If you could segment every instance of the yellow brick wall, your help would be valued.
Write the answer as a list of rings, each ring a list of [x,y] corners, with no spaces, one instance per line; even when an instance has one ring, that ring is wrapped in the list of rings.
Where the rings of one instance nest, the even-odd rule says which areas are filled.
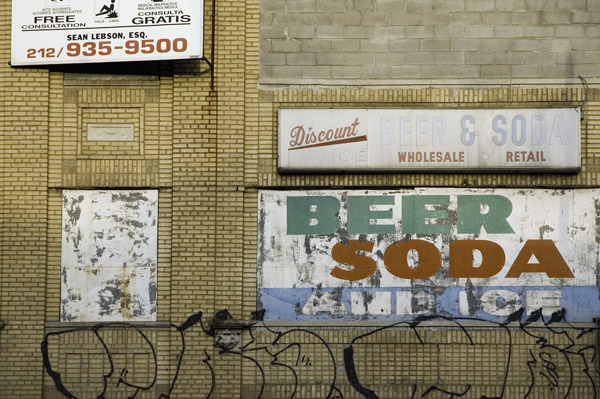
[[[348,398],[364,397],[349,385],[344,369],[344,346],[379,327],[353,324],[307,325],[276,325],[267,330],[260,323],[243,333],[244,355],[234,352],[220,353],[199,324],[185,331],[185,356],[179,364],[183,344],[177,327],[195,312],[202,311],[206,329],[217,312],[226,308],[234,318],[251,324],[251,313],[256,310],[257,199],[260,188],[297,189],[320,187],[599,187],[600,160],[600,89],[592,88],[583,107],[582,138],[582,171],[577,174],[277,174],[277,112],[281,107],[517,108],[577,106],[583,103],[586,92],[579,86],[463,88],[261,88],[258,84],[259,55],[258,50],[259,1],[218,1],[214,91],[206,63],[192,60],[160,63],[160,77],[106,79],[87,73],[76,78],[50,68],[10,68],[10,0],[0,0],[0,20],[0,166],[0,220],[0,321],[7,325],[0,333],[0,399],[63,398],[43,368],[40,346],[45,333],[59,333],[48,337],[49,359],[78,397],[95,397],[109,365],[102,342],[109,348],[115,369],[106,398],[127,397],[126,388],[116,386],[119,376],[146,387],[156,357],[156,381],[137,398],[154,398],[169,391],[176,377],[172,398],[250,399],[259,396],[264,371],[264,398],[314,398],[336,397],[332,383]],[[523,398],[531,388],[529,398],[590,397],[599,378],[582,373],[585,358],[564,350],[575,338],[577,350],[596,342],[593,331],[579,338],[577,329],[561,326],[567,335],[541,328],[534,334],[514,326],[509,331],[499,326],[473,327],[467,336],[461,326],[449,324],[422,330],[423,343],[406,324],[371,335],[355,343],[356,371],[363,382],[386,398],[420,397],[433,383],[460,391],[469,383],[475,384],[464,397],[474,398],[504,391],[504,398]],[[159,189],[158,266],[158,323],[119,325],[94,331],[94,324],[60,324],[62,189],[151,188]],[[133,142],[88,141],[87,125],[112,119],[111,123],[134,125]],[[206,38],[210,38],[211,2],[205,2]],[[552,380],[544,379],[557,366],[560,386],[550,390]],[[507,373],[500,366],[509,352],[514,356]],[[534,335],[546,336],[550,348],[541,348]],[[564,390],[570,377],[574,380],[571,391]],[[568,357],[577,371],[569,375]],[[429,397],[444,397],[438,391]]]
[[[104,87],[97,87],[95,80],[77,80],[77,87],[70,82],[63,82],[63,74],[53,74],[53,84],[56,79],[56,91],[51,94],[58,100],[52,109],[57,121],[61,122],[50,137],[51,162],[58,174],[51,176],[50,184],[55,187],[148,187],[171,186],[170,173],[161,173],[161,169],[169,170],[171,163],[171,143],[163,137],[166,124],[162,117],[166,111],[166,118],[170,116],[170,105],[159,102],[160,82],[151,80],[135,81],[142,87],[122,86],[124,81],[106,82]],[[87,134],[88,124],[108,123],[113,124],[133,124],[134,132],[133,141],[90,141]]]
[[[146,139],[140,134],[146,130],[143,124],[144,118],[143,108],[140,106],[131,105],[127,107],[83,107],[79,109],[78,126],[78,131],[82,134],[78,139],[78,157],[82,158],[86,156],[92,158],[110,159],[124,156],[131,157],[144,155]],[[117,141],[97,140],[89,136],[94,133],[94,127],[100,125],[105,125],[107,121],[114,122],[118,121],[118,125],[124,124],[133,131],[133,138],[130,140]]]
[[[2,193],[1,202],[1,234],[0,320],[6,324],[0,336],[0,397],[39,397],[43,373],[42,365],[39,361],[39,339],[44,333],[45,307],[40,299],[45,298],[47,250],[47,210],[49,107],[49,71],[36,69],[12,70],[8,67],[9,53],[9,25],[10,8],[4,3],[0,15],[2,26],[0,35],[0,79],[1,123],[0,127],[2,163],[1,176]]]

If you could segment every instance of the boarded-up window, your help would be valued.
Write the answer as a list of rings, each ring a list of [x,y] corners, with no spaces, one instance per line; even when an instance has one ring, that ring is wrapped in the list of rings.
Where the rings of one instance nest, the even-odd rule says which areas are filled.
[[[156,321],[156,300],[158,194],[157,190],[65,190],[63,194],[61,308],[61,320],[82,322],[89,321]]]

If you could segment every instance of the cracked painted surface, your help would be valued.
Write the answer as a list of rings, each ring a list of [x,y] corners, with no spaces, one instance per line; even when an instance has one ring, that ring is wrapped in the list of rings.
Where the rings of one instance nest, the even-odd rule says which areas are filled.
[[[600,190],[476,189],[421,188],[412,190],[366,190],[263,191],[259,192],[258,273],[258,304],[271,320],[383,320],[411,318],[416,314],[436,313],[451,316],[474,316],[494,321],[523,306],[531,313],[543,306],[547,313],[566,307],[568,320],[586,322],[600,313],[599,287],[600,231],[596,221],[600,219]],[[498,205],[459,208],[458,197],[500,197],[508,205],[506,217],[497,218],[506,231],[488,231],[479,218],[491,212],[498,212]],[[365,230],[375,227],[376,233],[349,227],[352,210],[349,197],[377,198],[380,203],[361,210],[366,216],[356,222]],[[412,219],[418,229],[419,217],[403,206],[409,197],[433,199],[424,205],[424,224],[419,232],[406,234]],[[288,213],[289,197],[329,197],[330,205],[323,202],[321,211],[314,205]],[[473,275],[455,277],[458,263],[451,255],[450,246],[466,244],[470,260],[465,270]],[[420,261],[433,252],[434,264],[439,255],[439,268],[432,274],[411,278],[398,276],[422,269]],[[397,249],[387,250],[398,243],[410,243],[416,240],[425,241],[428,249],[422,252],[411,250],[404,255]],[[498,263],[498,270],[485,277],[475,276],[484,260]],[[487,241],[497,252],[470,248],[469,243]],[[333,255],[335,245],[341,246],[349,263],[344,263]],[[460,223],[468,225],[474,219],[479,229],[467,231]],[[289,217],[301,226],[290,227]],[[372,248],[360,246],[370,241]],[[545,256],[548,249],[556,256]],[[403,262],[409,267],[396,266]],[[357,268],[366,272],[356,274]]]
[[[158,190],[64,190],[63,195],[63,213],[61,262],[62,268],[61,291],[61,321],[151,321],[156,319],[156,295]]]

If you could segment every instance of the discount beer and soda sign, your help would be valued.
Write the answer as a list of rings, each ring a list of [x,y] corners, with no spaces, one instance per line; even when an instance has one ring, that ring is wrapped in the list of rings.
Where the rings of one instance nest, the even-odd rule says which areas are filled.
[[[270,320],[402,320],[430,314],[458,317],[470,316],[497,322],[523,307],[528,314],[541,308],[548,314],[565,308],[568,321],[589,322],[600,312],[599,290],[597,281],[600,243],[600,190],[435,189],[377,190],[260,191],[259,196],[258,303]]]
[[[543,109],[458,109],[452,110],[430,109],[280,109],[279,114],[279,169],[283,172],[306,171],[471,171],[477,172],[502,171],[555,171],[574,172],[580,170],[580,110],[573,108]]]

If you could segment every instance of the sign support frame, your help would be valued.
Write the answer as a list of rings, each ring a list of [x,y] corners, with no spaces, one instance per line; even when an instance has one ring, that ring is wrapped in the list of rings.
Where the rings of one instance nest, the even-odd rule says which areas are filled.
[[[214,65],[215,43],[215,37],[216,7],[216,0],[212,0],[211,24],[211,57],[210,61],[205,55],[200,59],[205,61],[209,67],[210,72],[211,76],[210,84],[211,90],[215,91],[214,90],[215,85],[214,76]]]

